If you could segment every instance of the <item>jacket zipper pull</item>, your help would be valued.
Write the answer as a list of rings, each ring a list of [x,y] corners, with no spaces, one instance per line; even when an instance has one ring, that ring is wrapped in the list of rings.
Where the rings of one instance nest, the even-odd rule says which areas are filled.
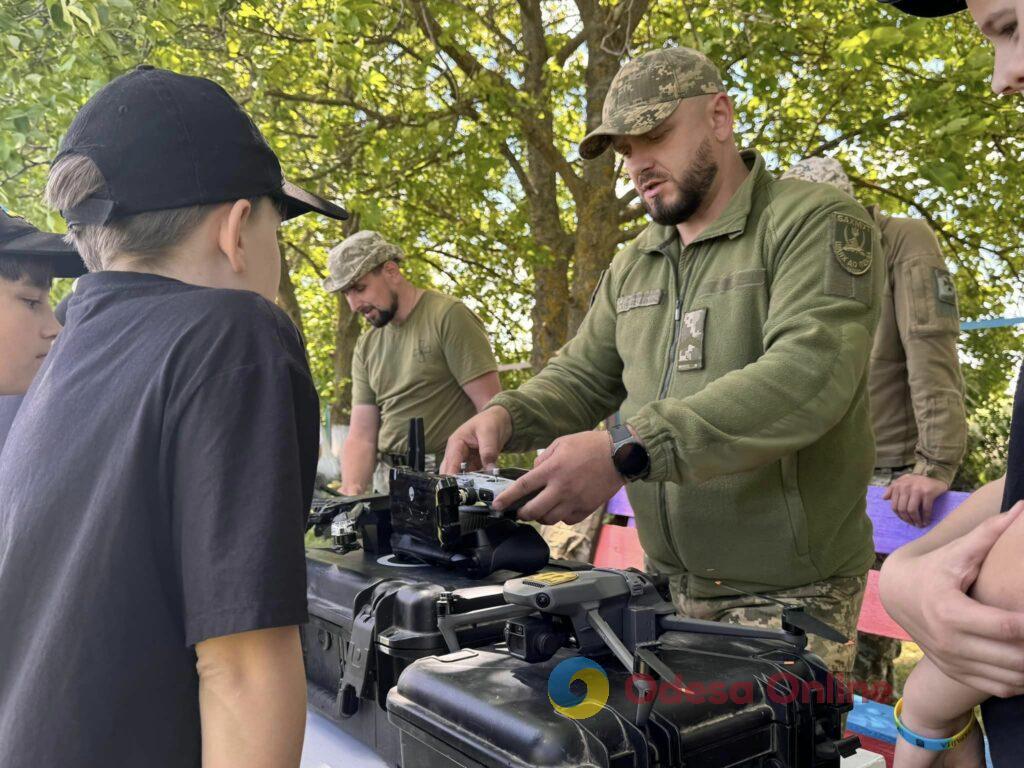
[[[682,302],[681,299],[676,303],[675,314],[675,320],[678,324],[681,318],[681,306]]]

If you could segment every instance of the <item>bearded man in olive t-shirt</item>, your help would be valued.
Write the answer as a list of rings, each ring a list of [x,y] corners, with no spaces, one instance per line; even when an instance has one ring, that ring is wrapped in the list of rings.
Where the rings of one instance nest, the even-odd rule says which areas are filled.
[[[330,252],[328,264],[330,275],[323,283],[327,292],[342,292],[352,311],[361,313],[373,327],[357,341],[352,363],[352,411],[349,432],[342,450],[342,494],[353,495],[370,491],[387,492],[387,468],[408,451],[408,427],[410,418],[423,417],[428,470],[439,468],[444,447],[450,434],[500,391],[496,362],[482,322],[460,300],[412,285],[401,272],[402,250],[374,231],[363,230],[345,239]]]

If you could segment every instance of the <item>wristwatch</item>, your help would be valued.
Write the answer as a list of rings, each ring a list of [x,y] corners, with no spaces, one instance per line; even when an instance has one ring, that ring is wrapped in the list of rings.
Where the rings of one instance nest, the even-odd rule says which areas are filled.
[[[632,434],[627,426],[621,425],[610,428],[609,432],[612,443],[612,461],[617,471],[629,481],[634,481],[646,478],[650,471],[650,459],[647,451],[643,444]]]

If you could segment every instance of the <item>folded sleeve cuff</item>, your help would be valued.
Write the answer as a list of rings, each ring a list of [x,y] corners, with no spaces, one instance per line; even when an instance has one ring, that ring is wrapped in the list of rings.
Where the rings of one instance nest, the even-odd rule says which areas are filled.
[[[951,485],[956,473],[956,468],[924,460],[918,460],[915,464],[911,474],[919,475],[939,480]]]
[[[659,432],[651,420],[642,411],[628,420],[628,426],[633,428],[647,451],[650,462],[650,471],[645,480],[654,482],[679,481],[675,477],[675,467],[672,444],[670,435]]]
[[[509,413],[512,426],[512,433],[503,450],[513,452],[519,452],[529,450],[533,447],[530,443],[531,437],[529,427],[529,411],[520,401],[515,391],[499,392],[485,407],[484,410],[499,406],[503,408]]]

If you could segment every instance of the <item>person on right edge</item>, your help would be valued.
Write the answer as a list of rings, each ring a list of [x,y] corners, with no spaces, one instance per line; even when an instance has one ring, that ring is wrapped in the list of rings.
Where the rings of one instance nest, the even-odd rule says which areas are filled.
[[[972,734],[971,704],[988,695],[981,708],[993,767],[1016,768],[1024,764],[1024,570],[1020,566],[1024,553],[1024,520],[1020,519],[1024,496],[1024,379],[1018,378],[1010,436],[1007,475],[980,488],[933,531],[895,551],[882,567],[880,587],[884,606],[924,650],[926,658],[909,677],[900,714],[908,745],[900,747],[902,765],[985,765],[979,742]],[[1024,92],[1024,48],[1019,27],[1024,18],[1023,0],[896,0],[890,3],[905,12],[922,16],[940,16],[968,9],[976,24],[995,49],[992,91],[1007,96]],[[929,754],[922,757],[916,742],[925,742]]]

